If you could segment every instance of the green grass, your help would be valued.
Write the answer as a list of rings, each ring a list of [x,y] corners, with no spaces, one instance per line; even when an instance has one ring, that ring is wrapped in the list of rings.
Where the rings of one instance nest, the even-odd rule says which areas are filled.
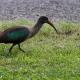
[[[57,29],[61,32],[66,32],[71,31],[71,34],[61,35],[56,34],[53,28],[46,24],[44,26],[36,36],[28,40],[27,40],[21,44],[21,47],[27,52],[25,53],[21,53],[23,52],[19,51],[17,46],[13,48],[11,55],[8,55],[8,49],[9,49],[11,45],[9,43],[8,45],[4,44],[0,44],[0,80],[80,80],[80,28],[80,24],[76,23],[66,22],[62,21],[57,23],[56,22],[54,23]],[[34,22],[26,20],[18,20],[14,21],[10,21],[0,22],[0,30],[2,30],[6,29],[15,25],[20,25],[33,26],[34,24]]]

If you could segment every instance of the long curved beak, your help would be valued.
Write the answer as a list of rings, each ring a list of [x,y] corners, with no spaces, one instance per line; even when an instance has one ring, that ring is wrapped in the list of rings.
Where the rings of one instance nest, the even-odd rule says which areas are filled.
[[[55,30],[57,34],[58,32],[56,28],[55,28],[53,24],[49,21],[46,22],[53,27]]]

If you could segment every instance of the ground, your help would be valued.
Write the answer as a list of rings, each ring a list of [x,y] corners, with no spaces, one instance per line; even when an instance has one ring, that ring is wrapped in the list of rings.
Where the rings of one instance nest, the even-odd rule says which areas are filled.
[[[41,15],[39,16],[43,15],[47,16],[52,19],[55,20],[66,20],[70,21],[79,22],[80,20],[80,0],[0,0],[0,20],[11,20],[19,18],[25,18],[33,20],[37,20],[38,17],[35,15]]]
[[[80,36],[79,31],[80,33],[80,27],[79,29],[80,24],[77,24],[69,22],[59,21],[61,22],[54,22],[55,27],[61,32],[65,34],[56,34],[56,33],[53,28],[46,24],[43,27],[38,34],[34,37],[28,40],[27,40],[21,44],[21,46],[26,52],[24,53],[20,51],[19,50],[17,46],[13,49],[11,54],[9,54],[8,49],[9,49],[11,45],[9,44],[0,44],[0,80],[80,80]],[[35,23],[31,21],[27,20],[17,20],[12,22],[12,21],[0,23],[0,28],[1,30],[5,29],[14,25],[21,25],[25,24],[27,26],[33,26]]]

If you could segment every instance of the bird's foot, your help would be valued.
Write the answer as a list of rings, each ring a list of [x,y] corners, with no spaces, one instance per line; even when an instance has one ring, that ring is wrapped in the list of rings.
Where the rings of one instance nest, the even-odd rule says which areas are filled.
[[[23,49],[19,48],[19,50],[25,53],[25,51]]]

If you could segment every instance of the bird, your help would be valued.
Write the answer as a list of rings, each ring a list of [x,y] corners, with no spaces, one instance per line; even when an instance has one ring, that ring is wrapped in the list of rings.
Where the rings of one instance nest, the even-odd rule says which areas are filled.
[[[21,26],[15,26],[7,29],[1,32],[0,33],[0,43],[8,44],[12,44],[10,48],[9,47],[9,52],[11,52],[14,46],[18,45],[20,51],[25,52],[21,47],[20,44],[26,40],[27,39],[31,38],[37,34],[43,25],[45,23],[46,23],[53,27],[58,34],[58,32],[56,28],[55,28],[53,24],[49,21],[48,17],[44,16],[40,16],[39,18],[33,27],[29,27],[23,26],[19,25]]]

